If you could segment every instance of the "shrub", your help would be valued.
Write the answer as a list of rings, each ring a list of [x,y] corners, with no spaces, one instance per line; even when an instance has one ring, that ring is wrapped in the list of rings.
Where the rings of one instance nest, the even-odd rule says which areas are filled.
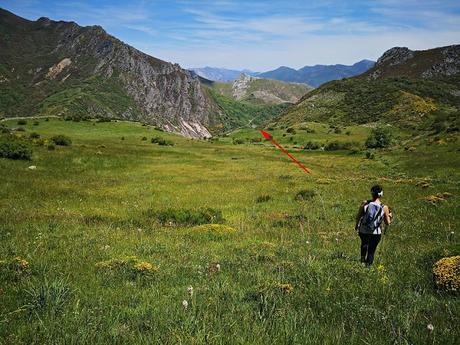
[[[50,138],[50,139],[55,145],[64,146],[70,146],[72,143],[71,139],[68,137],[64,135],[57,135]]]
[[[121,136],[121,140],[124,141],[125,139],[124,135],[122,138]]]
[[[151,139],[151,143],[156,144],[163,146],[172,146],[175,144],[172,141],[164,139],[160,137],[154,137]]]
[[[316,195],[316,192],[313,190],[305,189],[307,190],[302,190],[297,193],[295,197],[295,200],[299,201],[303,201],[308,200],[312,198]]]
[[[18,125],[22,126],[27,124],[27,121],[23,119],[17,121],[17,125]]]
[[[391,144],[392,136],[391,130],[388,128],[382,127],[378,127],[374,129],[373,128],[371,133],[367,139],[364,145],[368,148],[383,148],[387,147]]]
[[[452,292],[460,292],[460,256],[453,256],[451,257],[446,257],[439,260],[434,264],[433,269],[433,276],[436,287],[441,290]]]
[[[147,140],[147,136],[146,138],[145,136],[141,138],[142,141],[146,141]]]
[[[40,138],[40,134],[36,132],[32,132],[31,134],[30,132],[29,138],[34,139],[38,139]]]
[[[111,119],[109,118],[98,118],[96,122],[98,123],[111,122]]]
[[[18,160],[30,160],[32,156],[32,150],[29,145],[23,142],[13,141],[0,141],[0,157]]]
[[[296,134],[296,130],[294,128],[290,127],[285,131],[288,133],[292,134]]]
[[[261,195],[256,198],[256,202],[258,203],[267,202],[273,199],[272,198],[271,196],[267,194],[262,194],[264,195]]]
[[[53,144],[48,144],[47,148],[50,152],[51,151],[55,150],[55,145]]]
[[[45,121],[48,122],[49,122],[49,118],[45,118]]]
[[[373,159],[375,158],[375,154],[371,151],[366,151],[365,153],[365,157],[368,159]]]
[[[39,121],[34,121],[33,124],[34,126],[38,126],[39,125]]]
[[[309,141],[305,144],[304,149],[307,150],[316,150],[320,148],[319,144],[317,142]]]
[[[25,132],[26,131],[25,128],[21,127],[19,127],[15,129],[15,131],[20,132]]]
[[[347,150],[351,148],[355,144],[351,142],[345,142],[333,141],[328,143],[327,143],[324,148],[325,152],[326,151]]]
[[[236,145],[244,144],[244,140],[243,139],[235,138],[233,140],[233,144]]]
[[[203,209],[199,209],[195,210],[187,209],[168,209],[161,211],[153,212],[153,216],[163,225],[177,225],[190,226],[204,224],[219,223],[223,223],[224,221],[221,211],[216,209],[208,208]]]
[[[334,133],[337,134],[341,134],[342,133],[342,129],[339,127],[335,127],[334,129]]]

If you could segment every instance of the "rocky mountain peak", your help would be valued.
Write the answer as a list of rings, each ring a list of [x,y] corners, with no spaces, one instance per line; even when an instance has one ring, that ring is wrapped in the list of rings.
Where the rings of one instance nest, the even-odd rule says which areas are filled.
[[[362,75],[368,79],[373,79],[393,77],[426,78],[435,78],[452,76],[460,73],[460,45],[451,45],[427,50],[413,51],[406,47],[394,47],[385,52],[378,60],[374,67]]]
[[[385,52],[377,61],[376,66],[383,64],[387,64],[391,66],[400,64],[414,57],[414,52],[409,49],[410,48],[404,47],[393,47]]]

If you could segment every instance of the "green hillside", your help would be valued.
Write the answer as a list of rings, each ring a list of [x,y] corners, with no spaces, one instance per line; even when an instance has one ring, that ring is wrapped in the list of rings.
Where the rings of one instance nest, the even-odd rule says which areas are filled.
[[[230,97],[222,94],[214,89],[210,89],[208,91],[213,99],[221,110],[223,115],[223,123],[226,125],[221,129],[227,131],[241,127],[247,127],[253,125],[255,126],[260,125],[277,117],[291,105],[286,103],[274,105],[266,105],[254,104],[249,102],[237,101]]]
[[[295,83],[289,83],[271,79],[258,78],[252,77],[242,74],[239,78],[232,82],[212,82],[209,84],[211,88],[220,94],[234,99],[240,101],[257,105],[276,105],[284,103],[295,103],[313,88],[305,84]]]
[[[427,80],[423,79],[391,78],[368,80],[353,78],[328,83],[306,95],[302,100],[290,109],[278,119],[277,124],[294,124],[309,121],[315,121],[345,125],[371,123],[376,122],[393,124],[403,128],[408,128],[420,130],[442,128],[453,131],[458,130],[460,115],[460,97],[459,91],[460,80],[458,76],[447,78]]]

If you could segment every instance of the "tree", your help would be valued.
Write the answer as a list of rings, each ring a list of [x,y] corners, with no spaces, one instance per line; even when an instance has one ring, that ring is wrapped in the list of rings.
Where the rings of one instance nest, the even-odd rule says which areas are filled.
[[[365,145],[368,148],[383,148],[388,147],[391,143],[392,138],[392,134],[390,129],[385,127],[377,127],[373,129],[372,129],[371,133],[367,139]]]

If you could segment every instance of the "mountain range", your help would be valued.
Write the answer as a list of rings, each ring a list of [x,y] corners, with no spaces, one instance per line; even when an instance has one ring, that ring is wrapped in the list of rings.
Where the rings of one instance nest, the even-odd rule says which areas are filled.
[[[283,66],[271,71],[263,72],[255,72],[247,70],[233,70],[222,68],[214,68],[210,67],[200,68],[192,68],[193,71],[200,76],[209,80],[226,82],[233,81],[238,78],[242,73],[250,76],[278,80],[293,83],[303,83],[313,87],[317,87],[329,81],[341,79],[355,76],[365,72],[373,66],[376,62],[369,60],[362,60],[352,65],[344,65],[340,64],[332,65],[322,65],[306,66],[297,70],[289,67]]]

